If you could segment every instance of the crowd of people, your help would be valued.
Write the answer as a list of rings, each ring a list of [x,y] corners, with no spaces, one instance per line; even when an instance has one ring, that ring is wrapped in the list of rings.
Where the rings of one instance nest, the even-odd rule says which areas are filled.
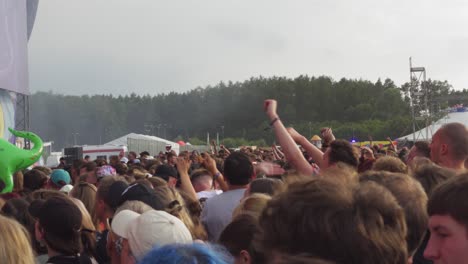
[[[312,142],[292,128],[286,128],[277,112],[277,101],[265,100],[264,109],[278,144],[268,148],[242,147],[236,150],[214,145],[210,153],[186,152],[130,153],[125,157],[111,157],[109,161],[82,159],[69,164],[62,162],[58,168],[37,167],[14,174],[14,192],[0,195],[0,263],[41,263],[110,263],[114,264],[135,263],[149,264],[154,263],[308,263],[365,264],[444,263],[449,264],[468,263],[468,172],[468,130],[462,123],[447,123],[433,135],[431,142],[419,141],[410,146],[398,147],[391,142],[385,147],[375,145],[359,146],[335,137],[331,128],[321,129],[321,143]]]

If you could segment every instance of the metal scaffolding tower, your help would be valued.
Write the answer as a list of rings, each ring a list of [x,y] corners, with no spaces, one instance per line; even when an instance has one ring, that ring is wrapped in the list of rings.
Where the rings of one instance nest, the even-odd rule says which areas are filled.
[[[410,72],[410,87],[408,90],[407,95],[410,99],[410,103],[412,118],[413,137],[413,141],[416,141],[416,130],[417,122],[415,121],[425,120],[426,134],[425,138],[429,138],[429,126],[431,121],[429,108],[428,103],[428,89],[426,79],[426,71],[424,67],[412,67],[412,59],[410,56],[409,60]]]

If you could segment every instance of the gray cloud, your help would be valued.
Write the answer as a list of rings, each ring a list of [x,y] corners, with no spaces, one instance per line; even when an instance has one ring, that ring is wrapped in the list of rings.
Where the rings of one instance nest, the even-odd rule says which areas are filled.
[[[468,16],[468,1],[373,1],[369,0],[301,1],[224,1],[212,0],[200,1],[112,0],[102,1],[86,0],[74,1],[48,0],[40,2],[34,28],[29,44],[30,87],[32,91],[51,90],[69,94],[89,94],[102,93],[125,94],[133,92],[140,94],[154,94],[172,91],[186,91],[199,86],[213,85],[221,81],[241,81],[257,75],[269,76],[328,75],[336,79],[343,77],[375,80],[388,77],[400,84],[408,80],[408,57],[412,55],[417,66],[426,66],[429,78],[447,80],[459,89],[467,87],[467,69]]]

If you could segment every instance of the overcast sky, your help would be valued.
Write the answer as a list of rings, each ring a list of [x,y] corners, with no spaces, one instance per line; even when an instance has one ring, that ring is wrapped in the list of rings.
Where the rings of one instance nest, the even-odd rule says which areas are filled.
[[[428,79],[447,80],[457,89],[468,88],[468,1],[353,0],[255,1],[191,0],[171,1],[149,0],[82,0],[76,1],[40,0],[36,20],[29,44],[30,90],[52,91],[67,94],[155,94],[173,91],[182,92],[201,86],[214,85],[222,81],[242,81],[253,76],[271,76],[328,75],[337,80],[341,78],[361,78],[373,81],[389,77],[399,85],[409,79],[408,58],[412,55],[414,66],[426,66]]]

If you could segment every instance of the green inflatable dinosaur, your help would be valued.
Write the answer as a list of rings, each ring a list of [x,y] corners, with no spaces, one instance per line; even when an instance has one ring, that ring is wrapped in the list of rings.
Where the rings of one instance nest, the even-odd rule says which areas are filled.
[[[0,138],[0,180],[4,182],[5,186],[1,193],[5,193],[13,191],[13,173],[26,168],[32,165],[39,159],[42,154],[43,148],[43,143],[41,139],[35,134],[30,132],[22,131],[17,131],[10,128],[8,129],[14,136],[24,138],[30,140],[34,146],[31,150],[27,150],[18,148],[16,146],[5,140]]]

